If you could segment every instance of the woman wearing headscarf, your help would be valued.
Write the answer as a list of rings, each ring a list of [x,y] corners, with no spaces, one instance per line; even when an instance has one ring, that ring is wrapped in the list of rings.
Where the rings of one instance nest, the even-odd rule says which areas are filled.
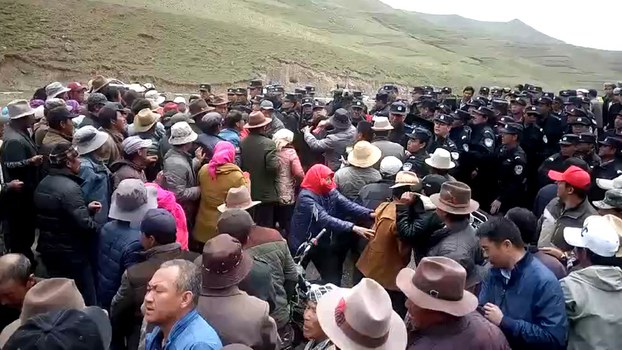
[[[276,149],[279,160],[279,169],[277,177],[277,191],[279,198],[279,207],[275,214],[275,222],[278,222],[280,228],[285,237],[290,233],[289,228],[293,212],[296,199],[296,190],[297,184],[301,183],[304,177],[304,172],[299,158],[292,144],[294,137],[294,133],[287,129],[282,129],[273,134],[273,140],[276,145]]]
[[[217,232],[216,224],[220,214],[216,207],[224,203],[229,189],[244,186],[250,187],[249,182],[242,170],[235,164],[235,148],[231,143],[224,141],[220,141],[215,145],[213,155],[208,164],[202,166],[198,174],[199,184],[201,191],[199,211],[197,213],[195,226],[193,232],[194,239],[204,243],[215,236]]]
[[[323,228],[328,231],[319,241],[317,246],[311,252],[309,256],[320,273],[323,282],[341,285],[342,266],[349,247],[340,243],[352,241],[348,239],[337,239],[337,236],[349,237],[353,232],[366,239],[373,237],[373,231],[356,225],[342,219],[348,217],[356,221],[373,218],[373,211],[358,204],[348,199],[339,193],[333,180],[334,172],[325,165],[317,164],[309,169],[301,185],[301,190],[296,203],[291,223],[291,234],[288,239],[289,247],[294,253],[302,243],[311,237],[315,237]],[[334,242],[330,243],[333,236]]]

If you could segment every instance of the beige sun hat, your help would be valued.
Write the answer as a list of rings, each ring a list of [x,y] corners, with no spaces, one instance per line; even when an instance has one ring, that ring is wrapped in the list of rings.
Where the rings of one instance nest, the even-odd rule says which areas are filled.
[[[451,169],[455,167],[455,163],[452,161],[452,157],[450,152],[445,149],[441,148],[437,148],[434,152],[429,158],[425,159],[425,163],[431,167],[437,169],[442,169],[447,170]]]
[[[188,123],[184,121],[174,123],[171,128],[171,135],[168,142],[172,145],[184,145],[193,142],[197,140],[198,136],[192,129]]]
[[[246,210],[257,205],[261,203],[261,201],[253,201],[249,190],[247,186],[241,186],[236,188],[231,188],[229,189],[224,203],[218,206],[217,208],[220,212],[224,212],[229,209],[239,209]]]
[[[354,146],[352,150],[348,155],[347,160],[349,164],[361,168],[367,168],[372,166],[377,163],[380,159],[382,155],[381,150],[367,141],[358,141]]]

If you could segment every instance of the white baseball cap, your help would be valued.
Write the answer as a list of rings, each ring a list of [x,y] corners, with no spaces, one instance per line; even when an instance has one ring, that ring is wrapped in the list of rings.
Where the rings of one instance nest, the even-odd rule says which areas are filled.
[[[183,103],[186,104],[186,100],[185,98],[181,96],[178,96],[172,101],[177,104]]]
[[[583,228],[578,228],[568,227],[564,229],[564,240],[570,245],[576,247],[585,248],[602,257],[611,257],[615,256],[619,248],[620,242],[620,238],[617,232],[615,223],[608,217],[611,215],[603,216],[593,215],[584,220]]]
[[[618,189],[622,189],[622,176],[619,176],[614,179],[604,179],[598,178],[596,179],[596,183],[598,187],[605,190]]]

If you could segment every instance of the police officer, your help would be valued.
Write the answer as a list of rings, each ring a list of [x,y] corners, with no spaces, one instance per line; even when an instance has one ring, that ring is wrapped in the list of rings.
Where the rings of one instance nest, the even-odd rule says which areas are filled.
[[[468,124],[471,118],[470,113],[459,108],[453,115],[454,121],[452,127],[450,131],[449,137],[456,145],[460,153],[467,152],[469,151],[469,144],[471,139],[472,129]]]
[[[574,109],[570,112],[572,113],[568,118],[568,124],[570,128],[570,133],[578,135],[582,133],[592,133],[593,131],[592,127],[592,123],[585,113],[585,112],[580,109]]]
[[[541,108],[534,106],[530,106],[525,111],[523,121],[524,128],[520,142],[521,148],[525,151],[527,158],[527,203],[531,203],[535,197],[539,189],[538,184],[538,168],[545,159],[545,149],[548,140],[542,129],[537,123],[541,115]]]
[[[207,101],[210,99],[211,93],[211,85],[206,83],[203,83],[199,85],[199,90],[201,99]]]
[[[449,138],[449,134],[454,121],[453,117],[449,115],[445,114],[439,114],[434,119],[434,134],[431,141],[428,146],[427,150],[431,155],[438,148],[443,148],[450,152],[453,161],[457,162],[459,158],[459,151],[455,143]]]
[[[505,127],[500,130],[502,137],[502,145],[497,154],[497,164],[498,168],[497,185],[497,194],[496,199],[492,202],[490,212],[491,214],[504,213],[511,208],[519,206],[524,206],[524,197],[526,188],[527,158],[519,143],[520,136],[523,131],[523,125],[516,123],[508,123]]]
[[[505,100],[501,99],[493,99],[492,102],[492,108],[494,112],[495,116],[495,117],[498,121],[502,116],[508,116],[509,102]]]
[[[389,137],[389,141],[402,145],[405,149],[408,141],[408,135],[412,129],[405,124],[405,117],[407,113],[407,108],[405,104],[401,102],[394,102],[389,106],[389,120],[394,129],[390,132]]]
[[[490,189],[490,184],[494,183],[495,175],[495,167],[492,161],[494,157],[495,147],[495,136],[488,120],[494,118],[494,113],[490,108],[482,106],[472,112],[473,117],[471,128],[472,129],[471,140],[468,146],[469,150],[465,155],[467,159],[461,159],[461,167],[464,167],[463,171],[470,175],[470,183],[473,190],[473,195],[483,207],[483,210],[487,210],[494,199],[494,194]]]
[[[316,90],[315,86],[311,85],[306,85],[305,88],[306,94],[307,96],[312,98],[312,100],[315,96]]]
[[[610,180],[622,175],[622,139],[614,137],[607,137],[604,141],[599,141],[600,146],[598,155],[601,159],[601,164],[592,168],[592,177],[593,183],[591,187],[589,196],[590,200],[600,200],[605,196],[605,191],[594,184],[596,179],[605,179]]]
[[[313,115],[313,110],[314,100],[310,97],[305,97],[302,99],[301,108],[302,106],[301,114],[302,120],[307,121],[311,119]]]
[[[597,166],[601,163],[600,157],[595,153],[596,137],[594,134],[588,132],[579,134],[579,141],[577,145],[577,153],[579,157],[587,163],[590,167],[592,169]]]
[[[389,102],[390,96],[386,91],[379,91],[376,95],[374,107],[371,109],[370,114],[376,116],[389,117],[390,111],[391,106]],[[403,109],[406,110],[406,108]]]
[[[563,125],[562,121],[560,117],[552,113],[542,113],[542,110],[540,110],[540,117],[537,124],[541,127],[543,132],[546,137],[545,141],[544,156],[547,157],[555,153],[559,152],[559,141],[562,137],[563,133]]]
[[[358,99],[353,101],[352,106],[352,122],[354,126],[357,126],[360,121],[366,120],[365,107],[366,107],[364,103],[360,100],[359,101]]]
[[[263,94],[263,84],[262,80],[251,80],[249,85],[248,88],[249,99],[251,99],[251,100],[257,96]]]
[[[450,87],[444,87],[441,89],[441,93],[439,99],[443,105],[445,105],[449,107],[452,113],[453,112],[458,108],[458,101],[456,96],[452,94],[452,88]]]
[[[565,134],[559,142],[560,152],[554,154],[545,159],[538,169],[538,187],[540,188],[553,182],[548,176],[548,172],[551,170],[563,172],[565,170],[564,163],[567,159],[575,156],[579,140],[579,136],[574,134]]]
[[[236,101],[235,88],[228,88],[227,90],[227,94],[229,105],[230,108]]]
[[[406,159],[403,166],[403,170],[415,172],[419,178],[422,178],[429,174],[429,168],[425,162],[425,159],[429,158],[429,154],[426,149],[433,135],[427,129],[419,128],[415,128],[413,132],[408,135],[409,141],[408,139],[406,154]]]
[[[296,94],[288,93],[283,100],[282,107],[281,106],[282,121],[285,127],[289,130],[295,133],[300,132],[301,118],[297,111],[298,101]]]

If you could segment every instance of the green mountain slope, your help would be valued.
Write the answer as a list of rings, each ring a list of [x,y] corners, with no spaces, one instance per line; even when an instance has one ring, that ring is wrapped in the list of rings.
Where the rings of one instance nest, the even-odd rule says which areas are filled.
[[[50,80],[87,79],[95,74],[104,74],[126,80],[150,81],[170,89],[190,90],[199,82],[230,84],[258,77],[292,84],[312,82],[325,91],[338,82],[344,82],[368,90],[384,82],[395,82],[403,85],[424,84],[492,84],[507,85],[527,81],[539,83],[549,88],[580,85],[595,86],[606,80],[613,80],[622,75],[621,53],[574,47],[544,35],[517,20],[506,23],[483,23],[456,16],[434,16],[395,10],[376,0],[201,0],[0,0],[0,90],[28,89]]]

